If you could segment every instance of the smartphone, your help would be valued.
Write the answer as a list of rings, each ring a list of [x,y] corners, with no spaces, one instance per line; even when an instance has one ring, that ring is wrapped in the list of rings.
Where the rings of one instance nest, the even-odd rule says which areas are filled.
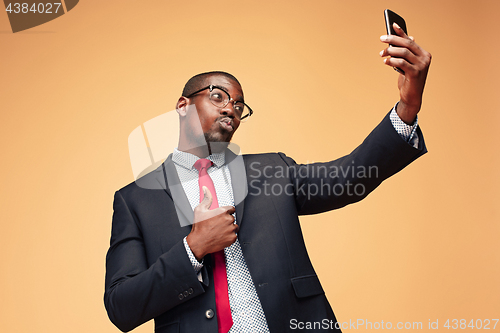
[[[388,36],[389,35],[397,35],[395,32],[393,27],[393,23],[395,23],[399,25],[406,34],[408,34],[406,24],[404,19],[400,16],[394,12],[388,9],[385,9],[384,11],[385,23]],[[403,70],[395,67],[394,69],[400,73],[404,75],[405,74]]]

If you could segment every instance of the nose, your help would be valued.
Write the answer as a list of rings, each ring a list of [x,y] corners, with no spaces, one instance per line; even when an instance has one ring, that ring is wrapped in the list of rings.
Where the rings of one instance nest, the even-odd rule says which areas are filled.
[[[235,111],[234,110],[234,105],[235,101],[231,99],[227,104],[226,106],[222,108],[221,113],[226,116],[233,118],[237,118],[237,115]]]

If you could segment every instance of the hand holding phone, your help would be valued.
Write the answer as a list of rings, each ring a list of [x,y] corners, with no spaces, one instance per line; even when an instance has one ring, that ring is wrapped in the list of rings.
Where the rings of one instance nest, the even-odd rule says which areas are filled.
[[[382,35],[380,41],[389,45],[379,53],[381,57],[385,57],[384,64],[392,67],[405,74],[398,77],[398,89],[400,93],[400,99],[396,111],[401,120],[408,124],[412,124],[421,107],[422,101],[422,97],[426,79],[432,56],[431,54],[417,44],[414,39],[406,34],[406,24],[400,16],[386,10],[385,16],[388,35]]]
[[[404,19],[400,16],[394,12],[388,9],[385,9],[384,12],[385,21],[387,34],[390,35],[396,35],[397,37],[397,34],[394,30],[393,24],[395,23],[406,33],[404,34],[408,34],[406,24]],[[400,68],[394,67],[395,70],[404,75],[406,73]],[[392,46],[394,45],[389,44]]]

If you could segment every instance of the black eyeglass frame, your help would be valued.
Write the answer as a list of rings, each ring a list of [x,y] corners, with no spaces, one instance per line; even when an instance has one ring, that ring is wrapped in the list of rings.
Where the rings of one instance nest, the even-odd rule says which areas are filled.
[[[237,101],[231,98],[230,94],[224,89],[222,87],[214,85],[210,85],[194,92],[187,96],[186,97],[186,98],[190,98],[195,95],[207,89],[211,92],[212,92],[214,88],[220,89],[221,90],[228,96],[228,100],[225,105],[221,106],[223,107],[228,106],[226,105],[230,103],[229,102],[233,101],[236,103],[242,103],[247,109],[248,107],[249,112],[248,114],[244,116],[239,119],[240,121],[252,115],[253,114],[253,110],[245,103],[241,101]],[[214,106],[220,107],[220,106],[213,104],[215,103],[210,100]]]

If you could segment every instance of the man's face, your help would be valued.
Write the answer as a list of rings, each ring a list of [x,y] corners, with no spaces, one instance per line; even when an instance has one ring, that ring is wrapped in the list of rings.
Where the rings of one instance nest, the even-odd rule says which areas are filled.
[[[201,126],[207,142],[230,142],[233,135],[239,126],[240,121],[236,116],[233,107],[234,105],[232,101],[222,108],[213,105],[209,98],[210,94],[209,88],[190,98],[190,104],[195,104],[198,114]],[[229,94],[231,98],[237,101],[243,101],[243,92],[240,85],[236,82],[223,76],[210,76],[206,81],[204,86],[213,85],[224,90]]]

